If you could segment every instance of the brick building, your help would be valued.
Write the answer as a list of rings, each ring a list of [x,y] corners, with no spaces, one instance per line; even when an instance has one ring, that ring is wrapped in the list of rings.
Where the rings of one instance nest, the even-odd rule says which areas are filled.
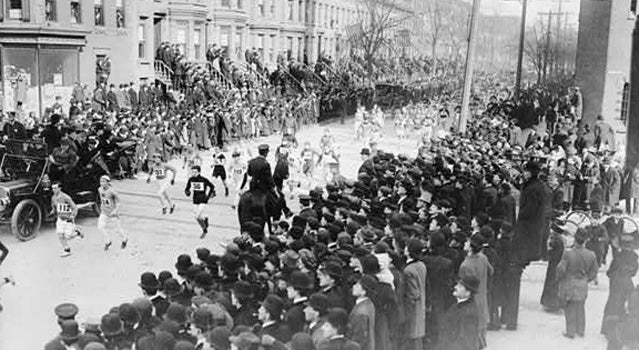
[[[3,70],[2,99],[4,111],[14,110],[18,101],[22,101],[26,110],[38,114],[53,103],[56,95],[67,101],[76,82],[86,84],[88,90],[94,90],[96,79],[96,64],[109,58],[111,66],[108,82],[114,84],[154,80],[155,76],[155,52],[162,42],[167,41],[178,45],[189,61],[204,61],[207,47],[213,43],[228,49],[228,53],[234,61],[243,61],[245,49],[255,48],[259,50],[267,67],[274,69],[278,54],[313,63],[321,52],[336,58],[349,53],[346,29],[363,20],[365,8],[359,0],[0,0],[0,51]],[[397,0],[406,2],[402,11],[410,11],[412,0]]]

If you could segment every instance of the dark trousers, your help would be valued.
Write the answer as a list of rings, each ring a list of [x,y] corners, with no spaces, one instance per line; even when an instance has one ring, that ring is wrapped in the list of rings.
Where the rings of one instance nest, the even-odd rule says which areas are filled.
[[[585,330],[585,301],[575,301],[571,300],[567,302],[564,310],[566,323],[566,333],[569,335],[573,335],[577,334],[583,337]]]
[[[423,338],[408,338],[404,340],[404,345],[403,349],[406,350],[422,350],[423,348]]]
[[[504,280],[504,301],[502,309],[501,322],[509,329],[516,329],[518,321],[519,298],[520,292],[521,276],[523,269],[517,266],[511,266],[506,269]]]

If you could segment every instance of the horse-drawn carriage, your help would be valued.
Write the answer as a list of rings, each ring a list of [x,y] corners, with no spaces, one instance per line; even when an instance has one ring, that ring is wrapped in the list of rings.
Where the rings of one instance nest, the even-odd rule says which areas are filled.
[[[587,230],[597,224],[602,224],[608,217],[602,217],[596,220],[592,216],[590,212],[581,210],[575,210],[567,213],[561,218],[565,223],[563,227],[568,235],[566,236],[569,240],[568,245],[573,245],[571,240],[576,232],[580,227]],[[619,221],[621,224],[621,235],[629,235],[634,237],[633,242],[633,249],[639,249],[639,226],[633,218],[629,216],[620,216]],[[610,244],[611,243],[613,247],[619,248],[619,237],[617,236],[611,238]]]

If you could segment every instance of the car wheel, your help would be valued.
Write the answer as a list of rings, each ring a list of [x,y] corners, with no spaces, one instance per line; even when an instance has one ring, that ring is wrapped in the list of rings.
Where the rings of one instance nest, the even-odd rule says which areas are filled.
[[[36,237],[39,231],[42,221],[42,212],[40,207],[36,201],[31,199],[21,201],[14,209],[11,218],[11,230],[14,236],[21,241],[27,241]]]

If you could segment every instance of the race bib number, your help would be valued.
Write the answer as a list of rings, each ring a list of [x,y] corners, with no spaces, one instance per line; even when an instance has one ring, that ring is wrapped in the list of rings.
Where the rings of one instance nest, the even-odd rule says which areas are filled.
[[[102,198],[101,201],[101,205],[105,207],[110,207],[112,204],[111,200],[108,198]]]
[[[58,203],[56,209],[58,213],[66,214],[67,213],[71,213],[72,211],[70,206],[66,203]]]
[[[159,169],[155,169],[154,172],[157,178],[161,178],[165,176],[165,169],[161,168],[157,168]]]
[[[204,184],[201,182],[192,182],[191,185],[191,190],[194,192],[199,192],[204,191]]]
[[[304,160],[311,160],[312,158],[312,153],[310,152],[304,152],[303,157]]]

